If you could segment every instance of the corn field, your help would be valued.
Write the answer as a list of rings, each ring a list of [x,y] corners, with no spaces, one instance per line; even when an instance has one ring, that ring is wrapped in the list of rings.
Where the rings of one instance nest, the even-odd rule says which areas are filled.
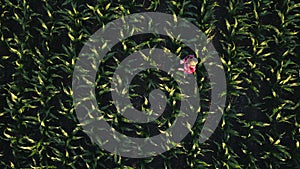
[[[226,169],[300,169],[300,163],[300,28],[300,2],[293,0],[280,0],[276,1],[262,0],[194,0],[160,0],[146,1],[130,0],[126,1],[116,0],[94,0],[90,1],[66,0],[35,1],[31,0],[0,0],[0,163],[0,168],[82,168],[169,169],[200,169],[205,168]],[[190,132],[175,148],[154,157],[133,159],[112,154],[91,141],[79,124],[73,104],[72,75],[79,52],[92,34],[104,25],[123,16],[142,12],[161,12],[184,18],[199,28],[212,42],[222,62],[226,76],[227,88],[226,104],[221,121],[212,136],[205,143],[199,144],[198,139],[210,102],[210,92],[209,79],[203,64],[199,63],[195,72],[201,97],[201,110]],[[110,90],[110,80],[118,64],[132,52],[152,47],[167,48],[181,58],[192,52],[175,39],[165,36],[146,34],[125,39],[113,47],[99,67],[96,79],[96,95],[99,107],[110,125],[120,132],[133,137],[148,137],[168,128],[174,121],[177,104],[167,106],[162,117],[150,124],[129,123],[125,118],[116,113],[116,109],[111,101]],[[149,71],[145,70],[132,80],[130,88],[133,105],[138,109],[148,109],[147,92],[160,87],[167,94],[169,103],[179,99],[176,94],[179,90],[177,85],[171,77],[158,71]]]

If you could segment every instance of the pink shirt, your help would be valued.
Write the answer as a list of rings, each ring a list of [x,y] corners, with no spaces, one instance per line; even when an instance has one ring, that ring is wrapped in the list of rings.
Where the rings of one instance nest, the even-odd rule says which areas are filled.
[[[191,74],[195,72],[196,68],[196,66],[190,66],[189,61],[188,63],[189,59],[195,58],[195,56],[193,55],[189,55],[187,56],[182,60],[184,65],[184,67],[183,71],[187,74]]]

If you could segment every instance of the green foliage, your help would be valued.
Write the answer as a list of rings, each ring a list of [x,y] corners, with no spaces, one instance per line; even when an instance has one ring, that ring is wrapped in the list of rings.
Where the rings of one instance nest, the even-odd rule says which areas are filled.
[[[139,1],[131,0],[127,2],[96,0],[87,2],[67,0],[61,1],[1,0],[0,5],[0,106],[0,168],[205,168],[300,168],[300,92],[300,55],[299,44],[300,2],[289,0],[272,1],[264,0],[254,1],[250,0],[200,1],[183,0],[179,1],[170,0],[164,1]],[[220,56],[225,69],[228,90],[226,108],[220,124],[210,140],[203,144],[198,143],[199,134],[208,110],[210,88],[208,84],[209,80],[203,65],[199,63],[196,75],[201,97],[201,108],[196,124],[192,126],[190,134],[175,148],[158,156],[144,159],[129,159],[110,154],[92,143],[79,124],[74,110],[71,85],[72,74],[78,53],[89,36],[108,22],[125,15],[146,11],[163,12],[179,16],[192,22],[212,40]],[[97,76],[97,95],[99,104],[109,123],[120,131],[129,135],[140,137],[155,135],[169,127],[176,117],[176,105],[179,98],[177,84],[167,75],[161,76],[156,70],[152,75],[148,70],[139,74],[139,84],[132,85],[131,98],[137,102],[136,107],[146,109],[150,106],[145,93],[158,88],[169,94],[167,114],[149,126],[131,123],[117,114],[109,98],[110,80],[115,69],[122,60],[132,52],[151,47],[166,48],[182,58],[190,52],[183,44],[167,37],[154,35],[140,37],[131,37],[117,44],[101,64]],[[158,125],[158,130],[154,131],[152,126]]]

